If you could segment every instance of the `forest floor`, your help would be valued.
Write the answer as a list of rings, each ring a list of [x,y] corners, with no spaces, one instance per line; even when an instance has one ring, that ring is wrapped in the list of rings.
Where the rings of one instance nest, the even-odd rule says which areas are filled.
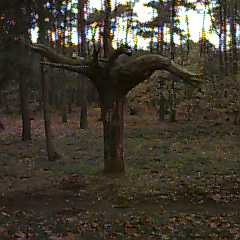
[[[125,143],[125,156],[127,167],[127,173],[121,177],[105,176],[101,173],[103,157],[103,141],[101,123],[97,121],[99,114],[94,110],[90,110],[89,130],[78,130],[78,117],[76,113],[72,115],[68,124],[62,124],[59,115],[54,116],[54,131],[57,148],[62,156],[61,160],[53,163],[47,161],[43,132],[43,123],[39,115],[33,122],[33,140],[25,143],[20,140],[21,124],[19,116],[4,116],[2,120],[7,128],[0,133],[0,240],[6,240],[36,240],[71,240],[152,239],[172,240],[203,239],[240,239],[240,128],[229,123],[217,123],[213,121],[182,121],[175,123],[159,123],[154,115],[146,114],[139,116],[128,116],[126,120]]]

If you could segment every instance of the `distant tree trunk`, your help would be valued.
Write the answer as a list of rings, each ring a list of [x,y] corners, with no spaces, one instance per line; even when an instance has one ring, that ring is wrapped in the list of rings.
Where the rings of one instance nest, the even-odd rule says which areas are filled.
[[[151,30],[150,42],[150,46],[149,46],[151,54],[153,52],[154,48],[154,27],[152,27]]]
[[[54,161],[58,159],[60,157],[55,148],[53,141],[53,133],[51,127],[51,117],[48,100],[49,91],[48,88],[48,83],[45,76],[44,67],[42,64],[40,67],[41,77],[42,97],[42,105],[44,116],[44,125],[45,129],[46,143],[48,158],[49,161]],[[39,17],[39,42],[45,44],[47,43],[47,32],[45,22],[45,10],[42,4],[42,1],[40,1],[39,8],[38,7],[39,13],[38,11]],[[41,61],[45,60],[41,57]]]
[[[171,60],[174,60],[175,58],[175,43],[174,41],[175,27],[176,7],[176,0],[172,0],[171,15],[171,24],[170,41],[170,52]],[[171,96],[170,107],[171,112],[170,113],[170,121],[172,122],[176,121],[176,95],[175,82],[176,81],[172,80]]]
[[[62,98],[61,104],[62,118],[62,123],[66,123],[68,122],[67,107],[67,98],[65,79],[65,71],[63,71],[63,74],[64,78],[60,80],[62,80],[62,86],[61,90],[62,94],[61,98]]]
[[[231,11],[230,22],[231,40],[231,51],[232,59],[231,57],[232,65],[232,70],[233,74],[237,74],[238,70],[238,59],[237,42],[237,24],[236,20],[237,12],[238,7],[237,0],[234,0],[233,5],[232,3],[230,7]]]
[[[165,119],[165,99],[162,92],[163,90],[163,82],[160,78],[159,80],[159,90],[158,88],[159,94],[159,121],[164,121]],[[165,54],[163,53],[164,47],[163,49],[164,43],[164,24],[162,21],[158,27],[158,51],[161,55]]]
[[[48,83],[45,77],[45,74],[43,65],[41,65],[41,79],[42,91],[42,95],[43,101],[42,99],[43,104],[44,122],[45,129],[46,143],[48,158],[49,161],[54,161],[58,159],[59,157],[59,155],[55,149],[54,142],[53,144],[53,139],[54,139],[52,130],[51,125],[51,117],[48,100]]]
[[[86,57],[86,25],[84,9],[85,9],[87,2],[87,1],[78,0],[78,7],[79,11],[78,16],[78,34],[81,35],[77,38],[79,38],[79,47],[78,49],[79,55],[83,56],[81,57]],[[85,129],[88,128],[88,115],[87,104],[88,106],[87,100],[87,96],[88,90],[87,92],[88,86],[87,88],[88,83],[86,78],[84,77],[80,80],[82,80],[81,85],[81,103],[80,122],[80,127],[81,129]]]
[[[226,77],[228,74],[228,62],[227,45],[227,5],[226,0],[223,0],[223,35],[224,33],[223,38],[223,42],[224,58],[224,70]]]
[[[189,19],[187,15],[186,14],[186,18],[185,22],[186,20],[187,30],[186,39],[187,51],[186,58],[187,64],[189,60],[190,48],[190,36],[191,38],[189,23]]]
[[[129,17],[127,15],[127,23],[125,35],[125,45],[128,45],[128,37],[132,23],[133,14],[132,10]],[[116,0],[115,3],[116,4],[117,4]]]
[[[172,0],[171,11],[171,18],[170,35],[170,56],[171,60],[174,60],[175,58],[175,44],[174,40],[175,28],[175,23],[176,11],[175,6],[176,8],[176,0]]]
[[[224,71],[223,52],[222,50],[223,48],[223,38],[222,40],[223,36],[223,14],[221,1],[219,0],[219,20],[220,24],[219,37],[219,63],[220,73],[223,73]]]
[[[164,36],[165,38],[164,33],[164,23],[162,23],[160,27],[161,36],[160,39],[161,43],[160,47],[160,51],[161,55],[164,55]]]
[[[122,173],[125,171],[125,167],[123,153],[123,146],[124,112],[124,103],[125,97],[118,97],[120,98],[115,98],[110,107],[103,103],[103,115],[104,137],[104,172],[109,173]]]
[[[180,33],[180,54],[181,64],[183,67],[184,63],[184,56],[185,58],[184,53],[184,46],[183,37],[184,39],[183,33]]]
[[[163,48],[162,35],[162,31],[163,33],[162,28],[162,24],[163,23],[159,24],[158,29],[158,31],[157,36],[158,34],[157,41],[157,50],[162,56],[163,54]]]
[[[66,104],[67,99],[65,90],[63,90],[62,95],[62,123],[66,123],[68,122],[67,107],[67,102]]]
[[[80,128],[83,129],[87,129],[88,127],[88,110],[87,106],[88,104],[87,100],[88,84],[86,77],[82,77],[82,81],[81,85],[82,89],[81,90],[82,94],[81,101],[81,106],[80,123]]]
[[[29,114],[28,94],[28,89],[26,77],[23,73],[19,73],[21,74],[20,78],[19,87],[21,108],[22,120],[22,140],[25,141],[31,140],[31,122]]]

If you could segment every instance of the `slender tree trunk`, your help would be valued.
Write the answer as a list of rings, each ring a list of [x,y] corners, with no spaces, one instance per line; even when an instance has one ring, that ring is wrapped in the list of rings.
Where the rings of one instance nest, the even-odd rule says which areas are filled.
[[[49,99],[48,94],[49,96],[48,83],[45,77],[45,74],[43,65],[40,65],[41,78],[42,96],[42,107],[44,115],[44,123],[45,131],[46,143],[48,158],[49,161],[54,161],[58,159],[60,157],[55,148],[53,141],[53,133],[51,127],[51,117],[48,100]],[[45,12],[46,12],[43,6],[43,1],[40,1],[36,3],[38,3],[39,25],[39,37],[38,41],[43,44],[47,44],[47,30],[45,22],[45,16],[46,18]],[[41,61],[44,61],[44,58],[41,58]]]
[[[66,94],[65,89],[63,89],[62,96],[62,123],[67,123],[68,121],[67,106],[67,98]]]
[[[160,52],[161,40],[161,35],[160,26],[158,26],[157,39],[157,52],[161,54]]]
[[[170,56],[171,60],[174,60],[175,58],[175,44],[174,40],[175,28],[175,23],[176,11],[175,6],[176,8],[176,0],[172,0],[171,13],[171,18],[170,35]]]
[[[223,35],[224,33],[223,37],[223,41],[224,57],[224,68],[225,74],[227,77],[228,73],[228,62],[227,45],[227,5],[226,0],[223,0]]]
[[[49,161],[54,161],[58,159],[60,157],[55,148],[53,141],[53,134],[51,126],[51,117],[48,100],[48,83],[45,77],[45,74],[43,65],[41,65],[41,77],[42,91],[42,95],[43,101],[42,99],[43,105],[44,121],[45,131],[46,143],[48,158]]]
[[[87,107],[88,103],[87,99],[88,85],[88,79],[85,78],[87,77],[82,77],[81,91],[82,93],[81,106],[80,123],[80,128],[83,129],[87,129],[88,127],[88,109]]]
[[[176,0],[174,0],[172,1],[171,18],[171,24],[170,41],[170,50],[171,60],[174,60],[175,58],[175,43],[174,41],[175,27],[176,7]],[[170,107],[171,111],[170,116],[170,121],[172,122],[176,121],[176,93],[175,82],[176,81],[172,80],[171,98],[171,102]]]
[[[232,59],[231,57],[232,65],[232,70],[233,74],[237,74],[238,70],[238,60],[237,43],[237,25],[236,21],[237,11],[237,0],[234,0],[233,4],[230,6],[231,8],[230,24],[231,36],[231,51]]]
[[[163,92],[163,82],[160,78],[159,80],[159,90],[158,88],[159,94],[159,121],[164,121],[165,119],[165,99],[162,92]],[[163,49],[164,43],[164,24],[162,21],[158,27],[158,51],[161,55],[165,54],[163,53],[164,47]]]
[[[68,119],[67,110],[67,104],[66,81],[65,82],[66,77],[65,70],[61,70],[63,71],[63,78],[65,79],[62,79],[62,113],[62,123],[67,123]],[[62,46],[60,44],[59,48],[62,47],[62,51],[63,55],[66,51],[65,47],[66,41],[66,34],[68,20],[67,22],[68,15],[68,12],[66,9],[64,16],[63,24],[62,35]],[[69,0],[66,0],[66,6],[70,5],[69,4]]]
[[[25,141],[31,140],[31,122],[29,114],[28,94],[28,90],[27,83],[25,76],[21,73],[19,85],[20,95],[21,108],[22,120],[22,140]]]
[[[106,105],[104,105],[103,114],[104,120],[103,118],[104,136],[104,172],[109,173],[123,173],[125,170],[123,145],[124,115],[124,106],[125,98],[116,98],[113,102],[111,109]]]
[[[85,15],[84,10],[87,3],[87,1],[79,0],[78,5],[79,14],[78,15],[78,34],[80,35],[79,38],[80,42],[78,52],[79,50],[79,55],[83,56],[81,57],[86,57],[86,26]],[[87,107],[88,103],[87,102],[88,84],[87,80],[85,77],[81,77],[81,82],[82,80],[81,87],[81,103],[80,122],[80,127],[81,129],[85,129],[88,128],[88,112]]]
[[[160,54],[163,55],[164,55],[164,23],[161,23],[160,32],[161,34],[160,39],[161,43],[160,48]]]
[[[61,102],[62,104],[61,103],[62,119],[62,123],[67,123],[68,121],[67,106],[67,100],[66,85],[65,80],[66,76],[65,75],[65,71],[63,71],[63,73],[64,79],[61,79],[62,83],[62,89],[61,87],[62,97],[61,95],[62,100]]]
[[[187,49],[186,60],[188,64],[189,59],[190,47],[190,37],[191,37],[189,25],[189,19],[187,15],[186,16],[186,20],[187,30],[186,39],[187,37],[186,41]]]
[[[154,27],[152,27],[151,30],[150,44],[149,49],[150,47],[150,50],[151,54],[154,50]]]
[[[219,36],[219,63],[220,73],[223,73],[224,71],[223,53],[222,48],[223,50],[223,38],[222,40],[223,36],[223,17],[222,4],[220,0],[219,1],[219,7],[220,5],[219,14],[220,25]]]
[[[183,33],[180,33],[180,43],[181,57],[180,55],[181,60],[181,64],[183,67],[184,63],[184,56],[185,58],[184,53],[184,49],[183,36],[184,38]]]

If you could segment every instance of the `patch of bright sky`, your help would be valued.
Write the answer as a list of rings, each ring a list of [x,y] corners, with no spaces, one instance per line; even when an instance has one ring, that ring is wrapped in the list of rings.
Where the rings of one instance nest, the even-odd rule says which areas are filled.
[[[201,4],[197,4],[197,11],[190,10],[186,11],[182,8],[179,13],[180,19],[180,26],[183,30],[187,31],[186,21],[185,20],[187,15],[189,19],[189,25],[191,36],[192,41],[198,41],[202,31],[203,26],[204,10],[204,6]],[[144,4],[149,2],[151,0],[140,0],[135,4],[134,11],[138,15],[138,20],[142,22],[151,20],[153,13],[152,9],[144,6]],[[210,16],[206,14],[205,19],[205,24],[204,24],[207,37],[213,44],[218,45],[218,40],[217,35],[209,32],[211,24]],[[139,47],[144,48],[148,48],[150,40],[139,37],[138,42]],[[96,8],[100,9],[102,0],[90,0],[90,8]],[[123,39],[125,38],[125,33],[122,31],[117,29],[125,29],[122,27],[119,28],[117,28],[116,40]],[[73,42],[77,43],[77,34],[75,30],[73,33]],[[116,0],[119,3],[126,3],[128,0]],[[33,30],[33,40],[36,40],[37,36]],[[133,39],[129,35],[130,43],[133,46]],[[178,37],[175,37],[175,41],[178,43],[179,39]],[[166,39],[168,42],[168,35],[166,35]],[[112,0],[113,4],[115,0]]]
[[[196,11],[190,10],[186,11],[183,7],[179,12],[180,20],[180,26],[185,32],[187,31],[187,27],[185,19],[186,19],[186,15],[188,16],[189,20],[189,27],[191,35],[192,40],[197,42],[202,32],[204,15],[205,8],[204,8],[203,4],[199,4],[197,5],[197,9]],[[148,0],[140,0],[136,5],[134,10],[138,15],[138,19],[142,22],[146,21],[151,20],[152,16],[152,12],[151,8],[144,7],[144,3],[148,3],[150,1]],[[216,34],[214,34],[210,33],[211,22],[211,18],[207,13],[205,16],[204,26],[207,38],[214,44],[217,45],[218,43],[218,39]],[[176,37],[176,43],[180,39]]]

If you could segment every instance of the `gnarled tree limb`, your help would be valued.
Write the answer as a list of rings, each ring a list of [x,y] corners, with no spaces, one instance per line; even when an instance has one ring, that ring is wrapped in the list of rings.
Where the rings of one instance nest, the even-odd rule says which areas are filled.
[[[156,77],[165,81],[169,81],[172,80],[176,82],[184,82],[182,83],[187,84],[193,87],[200,87],[198,86],[202,83],[197,79],[193,78],[194,79],[182,79],[175,75],[174,75],[171,73],[165,70],[157,70],[153,73],[156,74]]]
[[[111,90],[117,91],[121,95],[125,95],[134,87],[148,78],[157,70],[165,70],[170,73],[169,78],[172,79],[171,75],[181,79],[185,82],[193,86],[197,86],[202,83],[199,79],[201,75],[191,73],[186,69],[167,58],[156,54],[149,54],[137,57],[130,57],[122,61],[117,61],[113,66],[109,66],[109,60],[103,59],[105,61],[100,61],[96,67],[93,62],[82,59],[74,59],[55,52],[54,50],[41,44],[34,44],[30,47],[52,62],[42,63],[43,64],[57,68],[61,68],[86,75],[88,77],[93,81],[98,89],[109,88],[115,88]]]
[[[88,74],[89,68],[88,66],[78,65],[72,65],[56,63],[48,62],[40,62],[40,64],[47,66],[49,66],[55,68],[68,70],[74,72],[80,73],[86,75]]]
[[[56,63],[71,65],[88,65],[87,61],[84,59],[74,59],[58,53],[49,47],[46,46],[42,44],[33,44],[29,46],[31,47],[31,49],[45,57],[50,61]]]
[[[121,94],[125,94],[129,92],[134,87],[148,78],[157,70],[165,70],[178,77],[191,85],[195,85],[202,82],[198,80],[201,75],[191,73],[184,68],[176,64],[167,58],[160,55],[154,54],[145,55],[135,58],[129,58],[129,60],[124,62],[125,63],[118,64],[111,69],[110,75],[110,79],[112,78],[115,84],[119,86]]]
[[[96,77],[102,74],[103,70],[108,64],[108,59],[102,58],[98,59],[98,65],[96,66],[95,67],[93,59],[87,60],[83,58],[78,59],[74,59],[58,53],[53,49],[42,44],[33,44],[29,46],[32,50],[38,53],[42,56],[49,60],[49,62],[43,62],[43,64],[57,68],[63,68],[70,71],[77,72],[78,72],[85,75],[93,81],[95,82],[97,81]]]

